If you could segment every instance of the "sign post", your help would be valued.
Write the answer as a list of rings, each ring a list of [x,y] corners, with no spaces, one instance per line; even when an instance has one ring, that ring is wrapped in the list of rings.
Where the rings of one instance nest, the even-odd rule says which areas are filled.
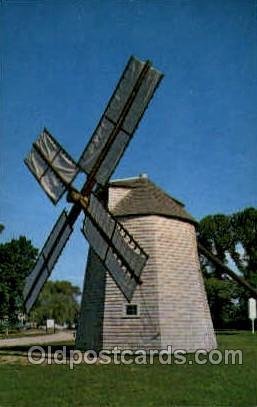
[[[52,329],[55,334],[55,320],[53,319],[47,319],[46,322],[46,331],[49,332],[47,331]]]
[[[251,297],[248,301],[248,307],[249,315],[249,319],[251,319],[252,323],[252,334],[254,334],[254,321],[256,318],[256,299],[252,298]]]

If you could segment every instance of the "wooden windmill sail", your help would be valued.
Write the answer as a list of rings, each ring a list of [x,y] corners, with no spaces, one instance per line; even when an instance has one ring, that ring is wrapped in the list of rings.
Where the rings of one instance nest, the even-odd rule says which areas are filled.
[[[59,217],[38,257],[35,267],[27,278],[23,293],[26,312],[30,311],[46,281],[49,277],[58,259],[73,230],[73,226],[82,209],[86,216],[83,226],[83,233],[92,248],[108,270],[115,282],[129,302],[136,287],[140,282],[140,276],[148,257],[144,251],[118,221],[104,207],[95,193],[96,187],[100,186],[104,187],[108,182],[133,135],[151,99],[163,76],[149,61],[143,62],[138,59],[131,57],[105,110],[88,144],[82,154],[78,162],[75,162],[49,132],[45,129],[33,145],[32,149],[25,161],[26,164],[52,202],[56,204],[66,191],[68,193],[67,198],[73,205],[68,213],[64,210]],[[76,191],[72,184],[79,171],[86,173],[87,177],[86,181],[80,192]]]

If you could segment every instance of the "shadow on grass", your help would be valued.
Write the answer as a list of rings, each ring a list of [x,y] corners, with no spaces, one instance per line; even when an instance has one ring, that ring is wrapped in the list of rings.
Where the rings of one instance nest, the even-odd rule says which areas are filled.
[[[8,347],[0,347],[0,357],[3,356],[16,356],[23,357],[27,358],[29,350],[34,346],[38,348],[36,349],[35,350],[35,354],[39,354],[45,352],[46,356],[50,354],[51,354],[51,358],[55,352],[58,351],[63,351],[63,346],[65,346],[65,350],[64,352],[67,359],[69,359],[71,351],[74,351],[74,345],[58,344],[43,344],[41,345],[24,345]]]
[[[216,335],[240,335],[241,332],[236,331],[224,330],[215,330]]]

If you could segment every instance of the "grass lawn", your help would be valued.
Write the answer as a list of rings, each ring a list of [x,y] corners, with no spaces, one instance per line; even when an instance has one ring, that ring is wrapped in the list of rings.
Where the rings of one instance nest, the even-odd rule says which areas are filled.
[[[253,406],[257,406],[257,335],[239,332],[226,332],[218,335],[219,349],[241,349],[243,353],[243,365],[188,365],[162,365],[157,361],[152,365],[84,365],[75,366],[71,371],[67,365],[35,366],[24,363],[25,356],[13,362],[0,364],[0,407],[11,406],[34,406],[84,406],[159,406]],[[10,356],[14,350],[9,349],[5,351],[1,350]]]

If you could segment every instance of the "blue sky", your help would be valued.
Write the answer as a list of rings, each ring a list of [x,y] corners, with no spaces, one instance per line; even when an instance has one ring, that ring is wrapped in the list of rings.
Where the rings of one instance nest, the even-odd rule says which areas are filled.
[[[119,178],[134,176],[145,171],[152,180],[172,195],[183,201],[194,217],[200,219],[209,214],[234,212],[249,206],[257,206],[257,110],[257,44],[256,1],[244,0],[209,1],[201,0],[96,1],[62,0],[2,0],[0,28],[1,70],[0,128],[1,192],[0,221],[6,228],[1,237],[1,242],[25,234],[35,246],[41,247],[62,208],[69,205],[64,200],[57,207],[53,206],[23,164],[23,160],[42,128],[46,126],[72,156],[77,159],[95,127],[129,56],[133,54],[142,59],[150,59],[165,76],[128,149],[114,175]],[[80,231],[81,220],[52,276],[56,279],[70,279],[74,284],[82,285],[87,245]]]

